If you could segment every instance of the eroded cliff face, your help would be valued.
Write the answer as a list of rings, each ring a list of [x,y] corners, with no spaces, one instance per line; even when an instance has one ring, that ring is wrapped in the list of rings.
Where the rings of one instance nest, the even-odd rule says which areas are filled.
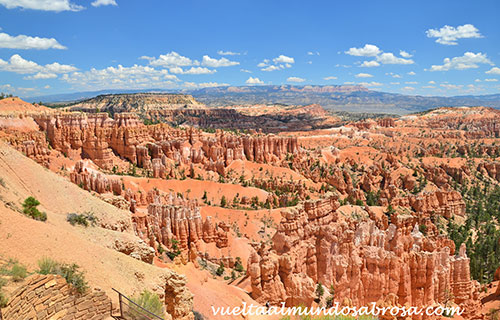
[[[309,201],[301,208],[284,212],[282,220],[274,237],[272,247],[257,245],[249,260],[248,267],[252,285],[252,296],[260,302],[269,301],[276,304],[285,301],[289,305],[305,304],[310,305],[315,298],[316,285],[320,283],[329,288],[331,284],[335,289],[335,301],[342,301],[346,298],[356,305],[366,305],[371,302],[376,302],[391,294],[397,295],[400,305],[422,306],[447,301],[453,295],[455,302],[459,304],[473,298],[476,293],[476,283],[470,280],[469,262],[463,245],[456,256],[453,242],[441,237],[425,237],[419,232],[415,217],[392,215],[390,225],[386,216],[378,218],[369,212],[369,217],[354,219],[338,213],[339,204],[335,197],[326,200]]]
[[[200,131],[191,128],[187,130],[175,129],[163,124],[148,126],[141,123],[136,115],[129,113],[116,114],[114,119],[109,118],[104,112],[95,114],[63,114],[55,116],[41,116],[35,119],[42,130],[47,133],[47,138],[53,148],[67,154],[75,150],[80,153],[81,157],[90,159],[103,169],[110,169],[120,162],[118,156],[140,167],[152,170],[155,177],[163,177],[169,174],[169,160],[179,163],[188,164],[201,164],[208,170],[212,170],[224,174],[224,170],[233,160],[242,159],[258,162],[274,163],[282,159],[289,153],[293,154],[299,152],[297,138],[281,137],[270,135],[236,135],[217,130],[216,135],[205,135]]]
[[[229,227],[223,222],[213,222],[210,216],[203,220],[200,213],[200,209],[196,201],[192,201],[181,198],[173,194],[162,196],[158,195],[153,195],[154,199],[148,206],[148,214],[135,213],[132,217],[133,224],[137,235],[145,241],[152,247],[156,249],[162,245],[170,250],[175,250],[176,246],[186,259],[191,259],[188,252],[193,251],[198,254],[200,241],[207,243],[215,243],[218,248],[223,248],[228,246],[228,235]]]

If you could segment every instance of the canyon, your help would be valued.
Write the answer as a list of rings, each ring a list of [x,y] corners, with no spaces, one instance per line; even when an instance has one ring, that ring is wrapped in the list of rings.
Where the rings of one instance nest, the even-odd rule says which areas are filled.
[[[441,108],[415,115],[346,121],[332,116],[318,105],[295,106],[261,105],[212,108],[202,105],[190,96],[137,94],[103,96],[61,109],[53,109],[10,101],[4,112],[0,107],[0,136],[5,169],[30,160],[31,175],[23,180],[11,172],[6,178],[9,188],[0,189],[8,219],[33,222],[88,241],[91,248],[110,257],[120,256],[136,287],[146,286],[160,295],[163,301],[181,301],[180,310],[165,310],[176,319],[193,319],[191,308],[211,319],[209,298],[203,289],[210,290],[227,305],[238,305],[243,301],[265,304],[294,306],[326,305],[330,296],[344,305],[362,306],[394,297],[393,304],[412,306],[451,304],[466,308],[465,318],[487,319],[484,299],[500,304],[493,277],[498,265],[491,266],[478,278],[476,236],[467,241],[459,239],[453,229],[473,224],[479,229],[483,224],[479,193],[490,194],[500,184],[499,111],[483,107]],[[64,215],[74,210],[60,199],[51,200],[50,191],[40,187],[24,187],[35,183],[42,176],[64,187],[69,198],[78,193],[78,203],[98,216],[97,226],[77,229],[69,226]],[[47,223],[30,220],[11,208],[22,200],[16,192],[28,196],[32,189],[50,214]],[[111,284],[96,276],[91,276],[92,284],[110,293]],[[127,295],[138,291],[120,278]],[[318,297],[318,287],[333,292]],[[96,268],[84,261],[83,265],[91,274]],[[170,125],[182,117],[181,125]],[[110,269],[121,269],[110,262]]]

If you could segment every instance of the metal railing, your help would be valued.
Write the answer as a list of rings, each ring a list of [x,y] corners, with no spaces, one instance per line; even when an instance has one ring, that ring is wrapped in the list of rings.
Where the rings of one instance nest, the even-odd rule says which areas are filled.
[[[120,316],[113,316],[118,319],[135,320],[163,320],[165,319],[145,309],[117,290],[112,288],[119,296],[119,300]]]

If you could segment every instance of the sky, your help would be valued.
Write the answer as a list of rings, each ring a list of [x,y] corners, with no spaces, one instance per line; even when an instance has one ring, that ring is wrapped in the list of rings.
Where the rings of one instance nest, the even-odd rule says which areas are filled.
[[[24,97],[110,89],[192,89],[216,86],[264,85],[268,84],[325,85],[360,84],[372,90],[417,95],[439,95],[444,96],[500,93],[500,1],[424,0],[412,1],[374,0],[329,1],[233,0],[229,1],[191,0],[0,0],[0,91]]]

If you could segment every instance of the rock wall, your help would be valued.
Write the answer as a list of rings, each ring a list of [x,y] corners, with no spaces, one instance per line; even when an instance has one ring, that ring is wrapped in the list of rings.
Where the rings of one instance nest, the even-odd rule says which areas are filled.
[[[42,130],[46,132],[48,140],[53,148],[67,154],[74,150],[79,151],[82,158],[88,158],[95,162],[100,168],[110,169],[118,163],[116,155],[146,169],[154,169],[154,175],[160,177],[166,174],[167,158],[182,164],[200,163],[207,169],[217,171],[224,175],[224,168],[237,159],[245,159],[257,162],[276,162],[284,157],[289,153],[297,153],[299,149],[297,138],[262,135],[253,136],[247,135],[237,135],[218,130],[215,134],[205,134],[199,130],[191,129],[185,130],[172,128],[164,124],[147,126],[140,122],[136,114],[126,113],[115,114],[114,119],[109,118],[106,113],[87,114],[72,113],[53,116],[38,116],[35,120]],[[156,159],[154,166],[152,161]]]
[[[156,195],[153,202],[148,204],[148,214],[137,213],[132,216],[133,225],[137,235],[153,248],[158,249],[159,244],[169,249],[173,249],[173,244],[172,240],[176,240],[178,249],[188,257],[189,250],[193,249],[197,252],[200,240],[206,243],[215,243],[218,248],[223,248],[228,246],[228,235],[229,227],[223,222],[213,222],[210,216],[203,220],[200,214],[200,210],[196,202],[182,199],[173,194],[170,194],[162,199]]]
[[[321,283],[328,288],[333,285],[335,289],[335,299],[342,302],[345,297],[356,305],[366,305],[371,302],[376,302],[390,294],[396,295],[402,305],[406,303],[414,306],[429,305],[446,300],[451,292],[455,298],[455,302],[460,303],[473,298],[475,285],[470,279],[469,260],[465,253],[465,245],[460,250],[459,255],[453,256],[454,245],[438,237],[426,238],[419,232],[415,217],[409,216],[404,217],[392,216],[392,223],[388,224],[387,217],[377,218],[371,214],[370,219],[362,218],[355,219],[339,215],[337,211],[339,204],[335,197],[327,200],[307,201],[302,208],[284,211],[282,220],[274,237],[272,247],[257,245],[248,262],[248,271],[251,278],[253,298],[260,302],[270,301],[275,304],[286,301],[287,305],[311,304],[315,297],[316,283]]]
[[[75,292],[73,288],[67,284],[65,279],[59,276],[53,275],[42,275],[36,274],[27,278],[25,284],[17,289],[12,295],[6,308],[0,310],[4,320],[33,319],[105,319],[109,317],[111,312],[111,300],[102,290],[95,289],[91,292],[81,295]]]

